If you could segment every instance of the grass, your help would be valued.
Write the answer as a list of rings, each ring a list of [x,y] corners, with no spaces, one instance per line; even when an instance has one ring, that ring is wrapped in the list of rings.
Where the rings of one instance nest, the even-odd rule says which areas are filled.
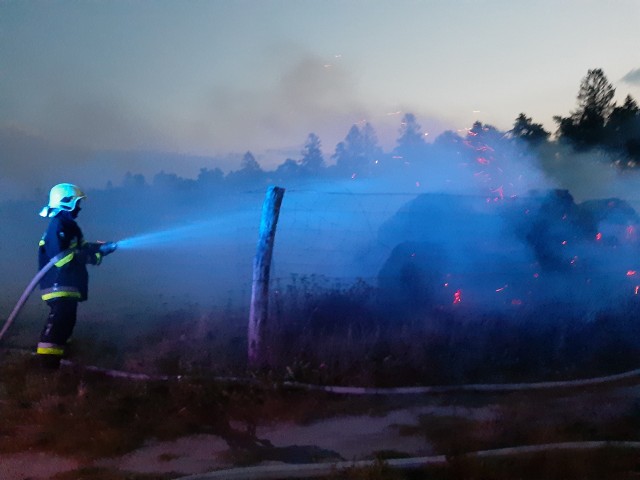
[[[143,474],[131,472],[127,472],[115,471],[110,469],[91,467],[84,468],[81,468],[71,472],[66,472],[55,475],[49,480],[169,480],[177,476],[170,474]]]
[[[232,428],[230,421],[250,426],[262,413],[263,393],[252,388],[227,386],[196,379],[180,382],[137,382],[109,378],[96,374],[65,369],[54,373],[38,371],[29,357],[9,358],[3,355],[0,371],[2,390],[0,413],[3,420],[0,430],[0,452],[17,452],[35,448],[64,455],[82,456],[88,459],[120,455],[133,450],[150,438],[171,439],[194,433],[213,433],[241,443],[245,434]],[[283,413],[287,410],[281,407],[279,412]],[[59,432],[74,432],[65,435]]]
[[[509,458],[473,459],[455,459],[450,462],[450,467],[440,472],[439,479],[446,480],[456,478],[479,479],[493,478],[497,480],[518,478],[525,480],[536,480],[540,479],[553,480],[578,479],[598,480],[607,479],[637,479],[640,474],[640,464],[637,450],[602,449],[594,451],[583,451],[551,452],[527,455],[521,455]]]
[[[472,459],[459,457],[462,453],[511,446],[586,440],[640,440],[640,401],[635,400],[635,379],[601,387],[508,394],[463,394],[422,397],[344,397],[275,388],[284,380],[326,384],[390,387],[395,386],[561,380],[608,374],[639,367],[640,337],[633,304],[583,319],[567,317],[563,310],[521,312],[515,317],[487,313],[470,319],[453,311],[428,311],[395,323],[385,320],[366,285],[336,288],[305,285],[304,289],[284,291],[273,304],[275,314],[267,337],[273,356],[273,368],[254,373],[246,369],[246,317],[240,313],[196,313],[192,310],[169,312],[160,318],[138,319],[135,332],[84,321],[78,325],[72,354],[74,362],[148,373],[183,375],[182,381],[138,382],[111,378],[79,369],[66,368],[52,374],[39,370],[29,356],[0,351],[0,453],[34,450],[66,455],[87,461],[126,454],[153,440],[169,440],[198,433],[216,434],[226,440],[234,463],[247,465],[299,455],[316,462],[326,458],[326,452],[277,449],[264,444],[255,434],[257,425],[281,421],[305,424],[322,418],[353,414],[383,415],[389,410],[414,405],[452,408],[449,414],[424,414],[416,424],[396,426],[402,434],[423,437],[436,451],[453,459],[448,468],[411,472],[392,471],[384,464],[385,459],[407,456],[403,451],[373,452],[379,462],[374,467],[347,472],[348,477],[388,480],[410,478],[572,478],[593,478],[584,465],[590,465],[605,478],[637,478],[639,466],[631,460],[634,452],[597,451],[590,454],[557,452],[504,459]],[[86,468],[55,480],[87,478],[105,480],[166,478]],[[256,384],[241,385],[211,381],[214,375],[252,376]],[[484,406],[492,413],[481,418],[464,414]]]
[[[303,423],[325,417],[362,413],[379,416],[388,410],[410,406],[434,406],[436,413],[423,415],[415,425],[396,425],[402,435],[424,437],[438,454],[445,454],[451,459],[449,467],[400,472],[386,466],[385,459],[407,457],[402,451],[383,451],[371,453],[379,462],[371,468],[350,470],[337,478],[383,480],[446,478],[637,478],[640,468],[636,451],[554,452],[505,458],[477,459],[460,456],[467,452],[511,446],[586,440],[640,440],[640,404],[630,386],[592,388],[570,391],[499,394],[465,394],[399,398],[344,397],[254,386],[227,385],[197,377],[165,382],[134,382],[66,368],[52,374],[39,371],[28,356],[0,352],[0,452],[44,451],[76,458],[86,463],[99,458],[121,455],[136,449],[151,439],[168,440],[197,433],[210,433],[224,438],[229,446],[229,457],[236,465],[253,465],[265,461],[298,459],[303,462],[325,461],[330,458],[324,450],[301,449],[295,446],[275,448],[255,436],[256,425],[279,421]],[[172,476],[134,474],[84,466],[75,472],[58,475],[55,480],[97,479],[102,480],[165,480]],[[437,414],[439,407],[448,413]]]
[[[604,449],[590,451],[556,451],[499,458],[450,458],[448,465],[404,471],[391,470],[383,461],[369,468],[354,469],[325,480],[347,479],[352,480],[455,480],[459,479],[478,480],[511,480],[515,479],[530,480],[566,480],[571,479],[594,480],[636,480],[640,474],[640,463],[637,450],[613,449]]]
[[[293,284],[275,289],[265,338],[273,377],[309,383],[385,387],[421,385],[449,385],[469,383],[513,383],[578,379],[617,373],[637,368],[640,355],[640,324],[638,316],[638,298],[612,305],[608,310],[577,313],[573,307],[561,304],[539,305],[499,311],[470,311],[466,307],[422,308],[396,314],[380,301],[378,290],[360,281],[352,285],[331,284],[326,278],[297,278]],[[99,322],[83,318],[76,328],[72,356],[80,363],[138,372],[180,375],[247,375],[247,312],[225,308],[215,311],[203,311],[196,304],[160,315],[149,313],[130,318],[111,318]],[[26,323],[22,323],[13,333],[19,344],[24,344]]]

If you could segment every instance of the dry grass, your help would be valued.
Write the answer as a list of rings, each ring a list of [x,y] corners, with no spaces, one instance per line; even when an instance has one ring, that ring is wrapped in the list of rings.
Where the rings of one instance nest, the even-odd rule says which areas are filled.
[[[535,445],[564,442],[597,441],[640,441],[640,401],[636,397],[638,388],[632,389],[604,387],[571,391],[558,391],[481,396],[476,394],[473,404],[483,399],[490,408],[490,414],[475,416],[464,412],[441,415],[422,415],[417,425],[400,425],[400,432],[405,435],[421,435],[430,441],[440,454],[457,455],[468,452],[524,445]],[[465,406],[464,400],[459,406]]]
[[[226,385],[193,377],[188,380],[164,382],[136,382],[105,377],[98,374],[64,368],[56,372],[41,371],[29,357],[4,354],[0,363],[0,417],[4,419],[0,426],[0,452],[15,452],[35,449],[90,459],[120,455],[133,450],[150,438],[171,439],[194,433],[211,433],[219,435],[234,445],[251,445],[255,440],[251,433],[256,422],[266,419],[291,418],[299,410],[289,408],[279,392],[267,396],[261,388]]]
[[[86,467],[70,472],[61,473],[54,476],[49,480],[169,480],[176,477],[175,475],[167,474],[168,475],[158,474],[141,474],[137,473],[116,471],[109,469],[90,467]]]
[[[471,459],[460,456],[467,452],[511,446],[586,440],[640,440],[640,402],[636,398],[637,388],[630,386],[604,387],[567,391],[520,394],[467,394],[385,399],[342,397],[269,388],[231,386],[193,377],[179,382],[136,382],[115,379],[67,368],[52,374],[38,371],[29,357],[0,352],[0,415],[3,419],[0,429],[0,453],[34,450],[47,451],[89,460],[124,454],[137,448],[150,439],[172,439],[195,433],[212,433],[224,438],[238,464],[248,465],[280,458],[286,449],[267,448],[255,435],[255,425],[281,420],[303,423],[312,419],[355,413],[380,414],[387,410],[414,405],[449,406],[453,413],[442,415],[424,415],[416,425],[398,425],[402,434],[423,436],[433,444],[436,452],[449,455],[450,467],[400,472],[385,466],[384,459],[407,456],[402,452],[377,452],[379,463],[369,468],[351,470],[336,478],[382,480],[467,478],[471,479],[544,478],[636,478],[640,471],[637,451],[554,452],[505,458]],[[54,478],[60,480],[87,478],[101,480],[164,480],[171,476],[145,476],[94,468],[86,468]],[[482,406],[486,414],[470,416],[468,412]],[[316,462],[323,460],[323,452],[318,451]]]
[[[476,418],[462,414],[424,415],[416,425],[399,425],[401,433],[425,437],[438,452],[453,458],[450,468],[403,473],[388,470],[383,459],[404,457],[403,452],[378,452],[379,466],[348,472],[344,478],[392,480],[403,478],[595,478],[586,466],[608,478],[637,478],[640,469],[631,452],[598,451],[590,454],[559,452],[504,459],[461,459],[461,453],[511,446],[586,440],[640,440],[640,407],[636,387],[629,383],[587,389],[498,395],[474,394],[402,398],[355,398],[270,388],[286,380],[326,384],[382,386],[549,380],[612,373],[635,367],[640,349],[636,323],[618,315],[599,316],[588,323],[550,318],[531,323],[533,317],[514,319],[487,317],[472,322],[445,312],[432,312],[420,321],[391,324],[376,317],[365,287],[321,294],[295,292],[275,305],[281,315],[270,327],[274,369],[255,373],[246,371],[246,320],[242,315],[196,314],[191,311],[172,312],[160,319],[147,319],[149,329],[140,322],[137,334],[123,337],[121,331],[96,337],[79,326],[73,353],[76,363],[121,368],[139,372],[184,375],[183,381],[133,382],[67,368],[54,373],[40,371],[27,356],[0,353],[0,452],[47,451],[87,460],[120,455],[136,449],[149,439],[172,439],[196,433],[211,433],[225,439],[238,463],[251,464],[274,458],[284,452],[266,448],[255,435],[255,425],[283,420],[303,423],[337,415],[362,414],[376,415],[408,405],[441,405],[466,407],[490,406],[494,415]],[[110,480],[155,478],[94,469],[55,479],[91,478]],[[230,385],[210,380],[213,375],[255,376],[255,386]]]
[[[637,450],[602,449],[595,451],[585,451],[550,452],[512,457],[508,458],[476,459],[453,459],[448,469],[443,469],[436,478],[443,480],[464,478],[469,480],[482,479],[510,480],[516,478],[527,480],[562,480],[573,479],[596,480],[626,480],[637,479],[640,474],[640,464]]]

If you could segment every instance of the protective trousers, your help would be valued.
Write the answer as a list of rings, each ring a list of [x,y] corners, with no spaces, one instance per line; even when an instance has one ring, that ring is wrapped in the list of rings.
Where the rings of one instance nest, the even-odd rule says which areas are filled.
[[[50,312],[40,336],[40,340],[37,347],[37,353],[41,358],[43,365],[52,367],[54,368],[58,366],[65,352],[65,347],[72,333],[76,323],[78,300],[70,298],[58,298],[47,302],[50,308]]]

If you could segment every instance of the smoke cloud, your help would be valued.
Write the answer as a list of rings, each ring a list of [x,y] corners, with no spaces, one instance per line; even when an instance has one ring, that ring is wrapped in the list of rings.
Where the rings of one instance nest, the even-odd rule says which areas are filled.
[[[622,76],[622,81],[623,81],[630,84],[640,85],[640,68],[629,71],[623,78]]]
[[[327,167],[314,174],[288,173],[282,170],[218,172],[204,169],[194,179],[166,173],[149,178],[135,173],[105,186],[87,188],[88,198],[78,220],[88,240],[122,241],[122,247],[91,272],[90,300],[81,309],[90,318],[144,318],[182,308],[248,310],[261,207],[267,186],[274,184],[286,188],[278,225],[272,271],[272,290],[275,295],[320,286],[340,289],[362,280],[376,290],[379,312],[386,312],[389,321],[401,321],[428,311],[460,311],[472,318],[496,311],[516,316],[529,309],[561,304],[570,314],[582,318],[635,297],[640,280],[638,223],[637,173],[614,168],[606,154],[576,154],[558,147],[553,154],[508,138],[490,128],[462,137],[449,133],[413,153],[383,152],[362,173],[339,165]],[[0,307],[7,312],[35,272],[35,251],[47,223],[36,214],[47,201],[45,189],[32,197],[0,202],[0,213],[3,223],[0,246],[0,271],[13,273],[4,279]],[[35,298],[25,313],[35,319],[44,315],[43,308]],[[35,157],[48,146],[30,142]],[[104,170],[95,166],[92,173],[105,183]],[[13,167],[9,178],[15,178],[21,168]],[[79,157],[87,152],[70,151]]]
[[[286,69],[273,85],[258,89],[245,79],[237,86],[226,85],[214,86],[203,103],[205,107],[201,114],[201,119],[190,128],[194,141],[200,144],[224,146],[230,139],[241,135],[248,151],[279,147],[273,140],[290,137],[303,139],[320,124],[322,128],[317,132],[321,138],[337,140],[343,133],[345,127],[369,116],[363,104],[358,101],[356,79],[340,63],[338,58],[333,64],[315,55],[302,55]]]

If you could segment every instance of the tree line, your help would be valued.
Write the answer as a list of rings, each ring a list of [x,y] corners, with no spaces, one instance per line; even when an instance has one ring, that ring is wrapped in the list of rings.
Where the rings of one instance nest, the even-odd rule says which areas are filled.
[[[433,143],[428,143],[416,116],[409,112],[403,116],[394,148],[386,153],[380,146],[373,126],[369,123],[352,125],[343,141],[337,144],[329,162],[322,150],[321,140],[317,134],[309,132],[298,159],[288,158],[271,171],[265,171],[250,150],[245,153],[238,169],[225,174],[219,169],[202,168],[195,181],[162,172],[153,178],[153,185],[190,187],[194,182],[201,186],[218,185],[236,186],[243,183],[288,182],[310,177],[349,178],[385,176],[402,166],[405,170],[427,165],[429,161],[447,149],[481,145],[490,146],[493,151],[502,146],[523,145],[548,155],[568,147],[578,153],[593,151],[606,152],[609,160],[619,168],[636,168],[640,163],[640,108],[636,100],[629,94],[620,106],[614,101],[615,89],[601,68],[589,69],[579,86],[576,109],[567,116],[553,116],[557,129],[552,133],[524,113],[519,113],[511,129],[505,132],[477,120],[463,137],[453,131],[446,131],[437,137]],[[124,186],[142,186],[146,181],[143,176],[129,173],[125,177]]]

